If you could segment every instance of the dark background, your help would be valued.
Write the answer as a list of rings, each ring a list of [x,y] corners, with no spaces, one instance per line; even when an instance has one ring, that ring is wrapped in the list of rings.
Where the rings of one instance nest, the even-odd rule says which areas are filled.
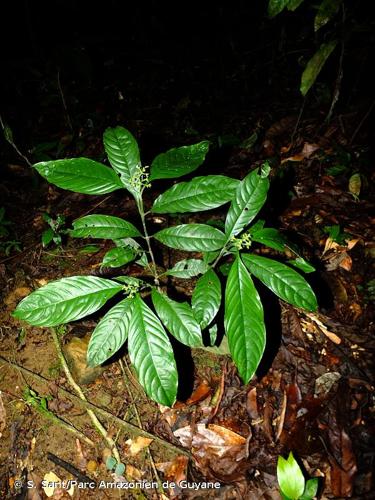
[[[343,79],[336,114],[361,109],[366,112],[373,99],[374,78],[372,69],[374,48],[374,17],[369,10],[371,2],[355,1],[345,2],[345,20],[340,11],[328,25],[314,34],[313,22],[316,11],[315,3],[307,0],[294,12],[284,11],[273,19],[267,18],[267,0],[220,2],[200,2],[120,1],[92,2],[67,0],[50,2],[23,0],[2,6],[2,71],[1,86],[2,116],[10,125],[19,143],[29,151],[40,140],[48,140],[63,133],[67,126],[57,82],[58,74],[74,131],[87,126],[99,131],[116,123],[131,127],[143,142],[164,141],[170,143],[189,142],[188,135],[202,137],[208,134],[239,133],[246,136],[246,130],[251,131],[259,117],[269,116],[270,122],[287,114],[298,113],[303,101],[299,91],[300,76],[306,63],[321,44],[334,38],[344,41]],[[322,121],[328,111],[339,66],[340,48],[338,44],[308,96],[304,111],[322,115]]]

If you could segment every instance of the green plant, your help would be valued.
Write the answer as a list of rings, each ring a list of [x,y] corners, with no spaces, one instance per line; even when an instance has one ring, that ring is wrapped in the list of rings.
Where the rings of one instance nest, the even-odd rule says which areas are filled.
[[[329,238],[334,241],[340,245],[345,245],[346,240],[350,240],[351,236],[349,233],[343,232],[342,233],[340,225],[336,224],[337,225],[325,226],[324,225],[323,231],[327,234]]]
[[[306,481],[300,467],[291,452],[290,452],[287,460],[280,456],[278,457],[277,468],[277,477],[283,500],[311,500],[316,496],[318,488],[318,478],[313,478]]]
[[[43,247],[47,247],[52,241],[58,246],[60,246],[62,242],[62,236],[68,232],[64,229],[65,223],[65,216],[60,214],[57,215],[56,218],[52,218],[47,212],[42,214],[43,219],[49,226],[49,228],[43,231],[41,240]]]
[[[338,44],[338,39],[332,39],[320,44],[318,49],[308,61],[301,77],[300,92],[304,97],[313,85],[326,62]],[[316,33],[323,27],[331,22],[337,14],[344,0],[321,0],[318,6],[313,6],[317,11],[314,18],[314,32]],[[295,11],[305,0],[268,0],[268,15],[272,18],[279,14],[284,10]],[[341,82],[342,71],[341,67],[342,63],[342,57],[341,55],[340,70],[340,80]],[[337,94],[340,91],[336,89]],[[344,42],[342,40],[342,47]]]
[[[11,221],[7,220],[5,216],[5,208],[1,206],[0,211],[0,252],[5,254],[8,257],[13,250],[21,251],[20,242],[15,240],[5,240],[10,234],[8,227],[12,224]]]
[[[249,226],[266,201],[269,184],[268,176],[270,169],[267,163],[251,172],[241,181],[220,175],[201,176],[176,184],[157,197],[149,211],[145,212],[143,195],[153,180],[177,178],[195,171],[204,161],[209,145],[207,141],[172,149],[155,157],[149,172],[141,164],[137,142],[130,132],[120,126],[104,132],[104,144],[111,168],[85,157],[39,163],[34,166],[42,176],[59,187],[87,194],[105,194],[125,187],[133,196],[140,216],[140,228],[121,218],[108,215],[92,214],[75,220],[69,233],[71,237],[109,239],[114,241],[116,253],[112,266],[121,266],[133,260],[146,267],[147,273],[140,269],[141,278],[122,276],[109,280],[94,276],[73,276],[49,283],[21,301],[12,315],[33,325],[51,327],[80,319],[98,310],[114,295],[122,293],[126,296],[102,317],[92,335],[88,349],[88,363],[93,366],[103,363],[119,350],[127,339],[130,358],[141,383],[149,397],[164,405],[172,405],[176,399],[178,379],[173,350],[166,330],[181,343],[193,348],[203,347],[202,330],[209,328],[211,341],[215,341],[218,324],[214,321],[221,306],[222,285],[215,268],[224,260],[232,260],[225,286],[225,330],[231,355],[245,384],[252,378],[263,355],[266,337],[263,308],[251,274],[261,281],[280,298],[298,307],[313,311],[317,308],[316,296],[303,277],[285,264],[248,252],[254,241],[283,250],[286,239],[274,229],[264,228],[262,222]],[[179,224],[148,235],[147,214],[199,212],[213,209],[230,202],[223,231],[204,223]],[[161,276],[191,278],[199,275],[190,304],[172,299],[161,287]],[[155,243],[187,252],[199,252],[200,258],[188,258],[180,261],[171,269],[159,270],[155,258]],[[145,274],[151,274],[153,279],[146,281]],[[154,308],[147,303],[150,298]]]

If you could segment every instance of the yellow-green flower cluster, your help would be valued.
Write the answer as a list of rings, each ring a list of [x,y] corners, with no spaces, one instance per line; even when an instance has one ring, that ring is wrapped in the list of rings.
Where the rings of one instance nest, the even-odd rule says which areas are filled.
[[[136,170],[132,177],[131,176],[130,183],[131,187],[137,191],[141,191],[145,188],[151,187],[151,183],[149,181],[149,177],[148,168],[147,166],[137,165]]]
[[[251,237],[249,233],[244,233],[243,235],[237,238],[233,236],[231,239],[231,241],[235,247],[239,250],[243,249],[244,248],[248,249],[251,247],[252,243]]]

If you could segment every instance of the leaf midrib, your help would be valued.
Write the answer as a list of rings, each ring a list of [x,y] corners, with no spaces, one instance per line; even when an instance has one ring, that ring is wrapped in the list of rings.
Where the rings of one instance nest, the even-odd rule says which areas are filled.
[[[65,303],[65,304],[78,299],[86,297],[88,298],[92,295],[98,294],[96,295],[98,295],[102,292],[110,291],[114,290],[118,288],[118,291],[120,291],[122,287],[120,286],[121,287],[106,288],[83,295],[79,295],[78,297],[74,297],[66,300],[63,300],[43,306],[37,307],[33,307],[29,309],[24,309],[22,310],[26,312],[31,311],[37,311],[45,309],[49,307],[53,307]]]
[[[247,211],[246,209],[251,202],[251,199],[255,196],[255,192],[259,185],[260,180],[258,180],[257,183],[244,206],[241,210],[239,215],[236,217],[234,222],[229,232],[225,232],[230,237],[233,233],[236,227],[237,222],[239,221],[243,214],[243,213]],[[232,203],[237,201],[234,199]],[[250,220],[249,223],[251,221],[251,217],[250,216]]]

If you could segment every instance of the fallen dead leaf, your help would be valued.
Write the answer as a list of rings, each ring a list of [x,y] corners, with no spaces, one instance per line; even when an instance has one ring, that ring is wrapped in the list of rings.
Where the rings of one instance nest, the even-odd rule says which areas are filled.
[[[180,409],[185,407],[194,405],[203,400],[210,395],[211,391],[211,388],[206,380],[203,380],[188,399],[187,398],[186,402],[181,402],[177,401],[173,407],[175,409]]]
[[[44,475],[43,481],[47,482],[46,486],[43,486],[43,489],[47,497],[52,497],[56,488],[54,485],[55,483],[59,483],[62,481],[61,480],[54,472],[50,471]]]
[[[163,472],[167,480],[171,482],[175,482],[177,484],[186,479],[187,475],[186,476],[188,461],[188,457],[180,455],[178,456],[172,461],[160,463],[155,464],[157,469],[161,472]]]
[[[340,337],[334,333],[328,330],[324,324],[312,313],[306,313],[306,316],[312,320],[317,326],[319,330],[333,342],[338,345],[339,344],[341,344],[341,340],[342,341]],[[305,327],[306,322],[302,320],[302,322]]]
[[[214,478],[225,481],[233,481],[237,479],[242,478],[245,472],[251,466],[247,463],[248,451],[248,439],[224,427],[213,424],[206,425],[201,423],[193,427],[189,426],[182,427],[173,433],[180,441],[183,446],[191,448],[196,464],[207,477]]]
[[[129,447],[128,451],[129,455],[134,456],[135,456],[143,449],[149,446],[150,444],[153,440],[142,436],[138,436],[137,438],[128,440],[124,443]]]
[[[250,389],[247,395],[246,407],[249,415],[252,420],[258,420],[259,418],[259,412],[257,400],[257,388],[255,387],[251,389]]]
[[[25,297],[31,293],[31,289],[28,287],[21,286],[23,287],[18,287],[10,292],[6,297],[5,296],[4,302],[8,307],[12,307],[21,299]]]
[[[140,480],[144,476],[144,472],[143,472],[137,468],[130,464],[127,464],[126,467],[126,476],[129,478],[136,480]]]

